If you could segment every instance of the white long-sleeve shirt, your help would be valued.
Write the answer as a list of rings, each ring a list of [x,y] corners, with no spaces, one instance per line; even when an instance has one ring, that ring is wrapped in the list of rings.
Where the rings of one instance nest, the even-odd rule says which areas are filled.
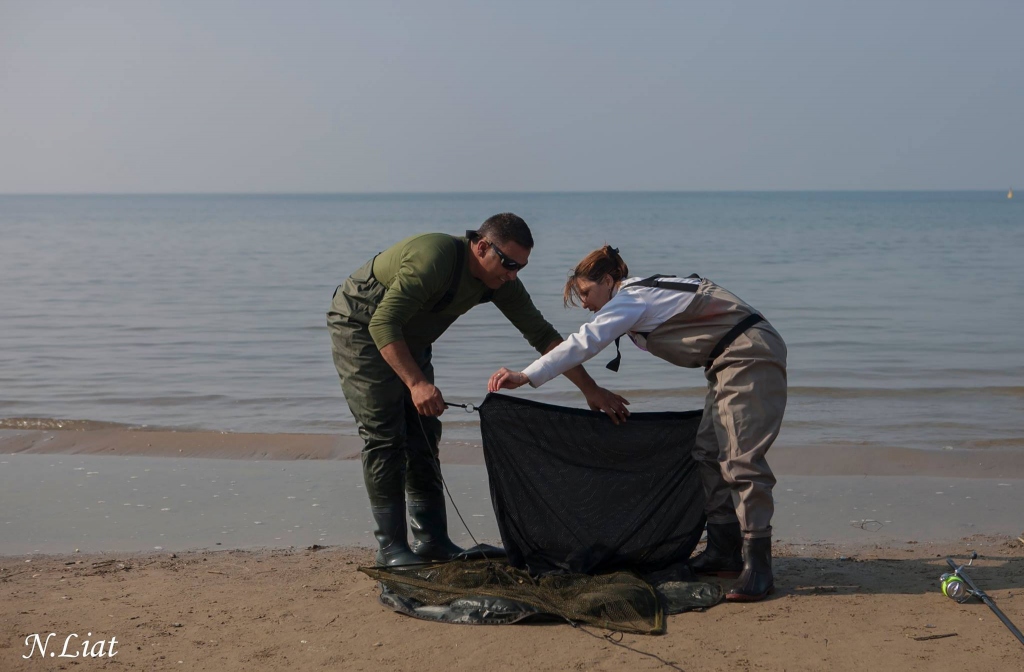
[[[683,311],[693,300],[694,294],[690,292],[653,287],[636,287],[630,285],[643,279],[637,276],[622,280],[617,292],[577,333],[573,334],[545,355],[539,358],[523,370],[533,387],[538,387],[568,370],[590,359],[621,336],[627,334],[640,348],[645,349],[645,340],[640,333],[649,333],[669,319]],[[700,278],[663,277],[662,281],[676,283],[699,284]]]

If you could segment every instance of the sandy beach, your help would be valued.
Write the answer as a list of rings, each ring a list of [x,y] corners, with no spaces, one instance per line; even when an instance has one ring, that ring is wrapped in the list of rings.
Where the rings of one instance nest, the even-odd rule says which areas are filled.
[[[720,604],[705,612],[670,616],[664,636],[613,635],[596,629],[557,624],[470,627],[423,622],[391,612],[377,603],[375,582],[356,570],[372,560],[370,550],[337,548],[168,554],[8,557],[0,559],[0,629],[0,668],[7,670],[65,669],[210,670],[437,670],[790,670],[1024,670],[1024,649],[983,603],[957,604],[937,592],[946,554],[962,554],[968,544],[982,554],[971,574],[1014,622],[1024,624],[1024,546],[1014,539],[983,537],[946,543],[919,543],[898,547],[850,549],[833,545],[776,548],[777,592],[765,602],[750,605]],[[61,644],[73,632],[69,654],[91,633],[91,643],[117,638],[115,657],[39,660],[38,648],[28,660],[25,638],[52,632]]]
[[[7,635],[0,640],[0,669],[289,669],[402,670],[516,669],[543,670],[818,670],[905,669],[909,670],[1024,669],[1024,648],[981,602],[958,605],[940,594],[937,579],[946,570],[945,557],[981,554],[971,575],[1017,625],[1024,624],[1024,546],[1015,527],[1002,534],[943,537],[936,532],[899,541],[825,541],[776,544],[777,593],[761,604],[721,604],[705,612],[670,616],[665,636],[610,635],[604,631],[552,623],[495,627],[468,627],[421,622],[392,612],[379,605],[375,582],[356,570],[373,560],[370,549],[357,546],[318,545],[242,550],[235,548],[150,552],[33,553],[0,557],[0,624]],[[235,458],[248,461],[347,460],[358,457],[357,437],[242,434],[129,429],[119,426],[71,428],[5,429],[0,437],[0,454]],[[1009,450],[942,451],[831,449],[816,452],[778,447],[771,452],[778,473],[816,477],[868,475],[917,477],[908,486],[935,476],[983,479],[1017,479],[1024,475],[1024,458]],[[47,653],[61,653],[70,634],[67,656],[105,640],[105,657],[53,658],[43,664],[31,638],[55,633]],[[478,465],[483,461],[479,444],[449,441],[441,450],[446,464]],[[116,637],[116,655],[110,657],[110,640]]]

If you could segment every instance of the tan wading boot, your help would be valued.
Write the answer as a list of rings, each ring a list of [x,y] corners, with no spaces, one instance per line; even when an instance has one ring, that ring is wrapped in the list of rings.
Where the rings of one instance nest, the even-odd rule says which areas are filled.
[[[374,534],[379,546],[375,560],[377,566],[396,566],[421,564],[425,561],[410,550],[408,543],[404,500],[390,503],[384,506],[371,506],[371,511],[377,526]]]
[[[448,534],[445,502],[443,497],[439,499],[417,500],[410,499],[408,505],[411,527],[413,535],[412,552],[419,558],[419,562],[430,561],[449,561],[465,551],[452,542]]]
[[[717,524],[707,523],[707,543],[706,548],[689,562],[691,568],[696,574],[711,575],[726,578],[736,578],[744,568],[744,561],[741,553],[742,537],[739,521],[729,523]]]
[[[743,539],[742,544],[743,570],[737,582],[727,593],[726,600],[730,601],[749,602],[758,601],[763,599],[774,590],[771,562],[771,536],[752,539]]]

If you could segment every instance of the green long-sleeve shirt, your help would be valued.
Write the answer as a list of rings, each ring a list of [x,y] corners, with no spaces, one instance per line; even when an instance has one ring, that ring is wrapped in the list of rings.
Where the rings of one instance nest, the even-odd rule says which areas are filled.
[[[435,342],[457,318],[482,302],[490,292],[485,284],[470,274],[467,247],[456,294],[452,301],[439,312],[430,312],[448,291],[457,257],[457,245],[467,246],[467,238],[438,233],[429,233],[411,237],[401,241],[378,255],[373,262],[373,276],[388,289],[373,313],[369,326],[370,333],[378,349],[402,339],[412,346],[423,346]],[[520,280],[516,278],[493,291],[493,302],[539,353],[561,337],[554,327],[543,318]]]

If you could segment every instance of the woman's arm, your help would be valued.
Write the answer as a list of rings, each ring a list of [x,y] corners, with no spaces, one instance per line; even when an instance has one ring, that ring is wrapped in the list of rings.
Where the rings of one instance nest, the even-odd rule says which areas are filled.
[[[503,367],[490,378],[488,389],[493,392],[503,388],[513,389],[527,383],[534,387],[538,387],[560,374],[567,372],[595,355],[617,338],[624,334],[642,318],[645,308],[643,301],[631,292],[620,292],[599,311],[591,321],[581,326],[580,330],[555,346],[520,373]]]
[[[616,424],[624,423],[630,414],[627,408],[629,401],[620,395],[598,385],[586,372],[582,366],[577,366],[563,373],[581,390],[591,410],[605,413]],[[502,367],[492,375],[488,383],[488,392],[496,392],[502,389],[515,389],[530,382],[525,374]],[[551,344],[547,350],[547,353],[563,341],[560,340]]]
[[[524,369],[523,372],[527,377],[531,386],[537,387],[588,360],[626,333],[643,318],[645,305],[639,297],[630,292],[620,292],[575,333]]]

